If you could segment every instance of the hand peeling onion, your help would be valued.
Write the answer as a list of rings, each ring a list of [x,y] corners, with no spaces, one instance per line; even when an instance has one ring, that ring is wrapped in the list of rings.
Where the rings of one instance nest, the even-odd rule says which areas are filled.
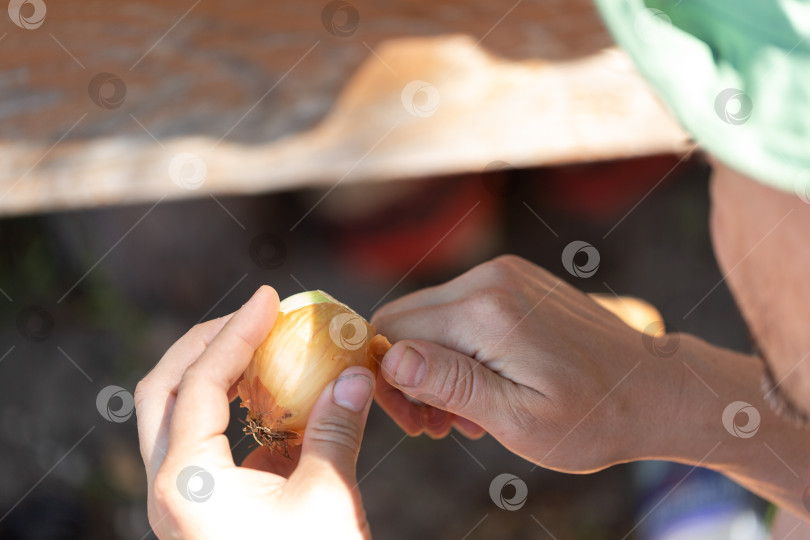
[[[241,406],[248,409],[245,432],[252,435],[259,444],[286,454],[288,445],[300,445],[311,409],[324,388],[346,368],[357,365],[366,367],[376,374],[379,363],[391,345],[385,337],[376,334],[375,328],[352,310],[322,291],[309,291],[294,295],[281,302],[279,315],[269,335],[255,353],[238,386],[238,392],[242,402]]]

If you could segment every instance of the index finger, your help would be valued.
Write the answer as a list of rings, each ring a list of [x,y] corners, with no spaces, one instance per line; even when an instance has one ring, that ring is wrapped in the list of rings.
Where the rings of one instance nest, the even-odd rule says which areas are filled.
[[[460,293],[452,287],[453,281],[446,283],[421,289],[407,294],[384,304],[373,313],[369,322],[374,325],[380,317],[391,316],[407,311],[446,303],[455,300]]]
[[[370,322],[374,325],[379,317],[390,317],[401,313],[455,302],[468,296],[478,290],[496,286],[504,286],[520,280],[537,281],[557,280],[551,274],[520,257],[505,255],[483,263],[444,283],[415,291],[387,303],[374,312]]]
[[[146,468],[148,482],[152,480],[165,455],[168,437],[168,427],[174,405],[176,392],[184,372],[202,353],[231,317],[227,316],[197,325],[190,330],[174,344],[170,348],[158,363],[137,385],[134,396],[137,418],[137,426],[142,457]]]
[[[170,428],[167,461],[176,453],[182,456],[190,453],[209,452],[233,465],[233,460],[225,433],[230,417],[228,391],[245,370],[255,352],[270,332],[278,315],[279,301],[276,291],[268,286],[262,286],[253,296],[229,321],[197,361],[187,369],[180,383]]]
[[[462,300],[449,303],[421,308],[380,316],[374,322],[377,331],[388,338],[392,343],[405,339],[415,339],[432,342],[457,351],[473,358],[477,353],[476,346],[482,331],[491,331],[471,312],[469,306]]]

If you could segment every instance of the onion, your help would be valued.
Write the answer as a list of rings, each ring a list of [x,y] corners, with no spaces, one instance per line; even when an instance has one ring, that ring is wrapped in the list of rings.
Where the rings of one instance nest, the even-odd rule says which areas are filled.
[[[242,406],[248,409],[244,432],[253,436],[259,444],[280,452],[289,457],[288,446],[301,444],[308,418],[313,405],[328,383],[338,377],[343,370],[351,366],[361,365],[376,373],[382,357],[391,346],[386,338],[376,334],[375,328],[354,311],[322,291],[309,291],[291,296],[281,302],[279,315],[269,335],[257,350],[238,385],[238,391]]]

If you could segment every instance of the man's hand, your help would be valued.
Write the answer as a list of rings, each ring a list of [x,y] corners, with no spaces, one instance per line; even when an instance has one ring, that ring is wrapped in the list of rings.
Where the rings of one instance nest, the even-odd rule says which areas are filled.
[[[272,328],[278,313],[278,298],[274,290],[264,286],[235,314],[196,326],[172,346],[155,368],[139,383],[135,393],[140,444],[148,481],[148,509],[150,525],[160,538],[248,538],[258,536],[316,538],[369,538],[369,530],[356,484],[355,465],[373,389],[373,376],[366,368],[350,368],[326,387],[312,410],[302,445],[291,449],[291,460],[260,446],[237,468],[224,432],[229,422],[229,403],[236,395],[236,384],[255,351]]]
[[[486,430],[512,451],[544,467],[571,472],[589,472],[646,455],[644,434],[653,429],[657,420],[653,410],[668,407],[667,394],[658,391],[666,386],[662,360],[644,346],[644,337],[585,295],[539,267],[511,255],[490,261],[443,285],[414,293],[384,306],[371,319],[380,332],[396,343],[384,357],[376,400],[412,436],[424,430],[433,437],[446,436],[453,424],[466,435],[479,436]],[[402,393],[434,407],[414,404]]]
[[[426,430],[433,437],[445,436],[454,425],[461,431],[478,437],[486,430],[512,451],[541,466],[567,472],[590,472],[621,462],[645,459],[662,459],[711,468],[806,520],[810,515],[810,462],[807,458],[810,433],[773,413],[763,399],[762,360],[712,346],[690,335],[661,335],[655,338],[632,329],[588,297],[538,267],[516,257],[502,257],[478,267],[444,285],[420,291],[384,306],[372,319],[382,333],[396,343],[385,355],[377,386],[377,402],[412,436]],[[753,416],[735,414],[744,406]],[[416,404],[408,396],[428,405]]]

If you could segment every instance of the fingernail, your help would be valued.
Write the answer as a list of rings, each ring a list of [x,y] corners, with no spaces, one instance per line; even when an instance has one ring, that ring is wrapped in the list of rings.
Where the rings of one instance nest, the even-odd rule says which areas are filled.
[[[446,411],[430,406],[427,410],[424,415],[425,422],[424,427],[435,426],[439,426],[443,424],[447,415]]]
[[[336,382],[333,391],[333,400],[337,405],[354,412],[359,412],[363,409],[370,399],[372,390],[372,382],[367,376],[360,374],[351,374],[339,378]]]
[[[407,347],[401,355],[398,362],[395,358],[390,358],[387,353],[384,363],[384,368],[393,376],[395,383],[402,386],[411,387],[421,385],[425,378],[427,370],[426,362],[423,356],[417,351],[411,347]]]

